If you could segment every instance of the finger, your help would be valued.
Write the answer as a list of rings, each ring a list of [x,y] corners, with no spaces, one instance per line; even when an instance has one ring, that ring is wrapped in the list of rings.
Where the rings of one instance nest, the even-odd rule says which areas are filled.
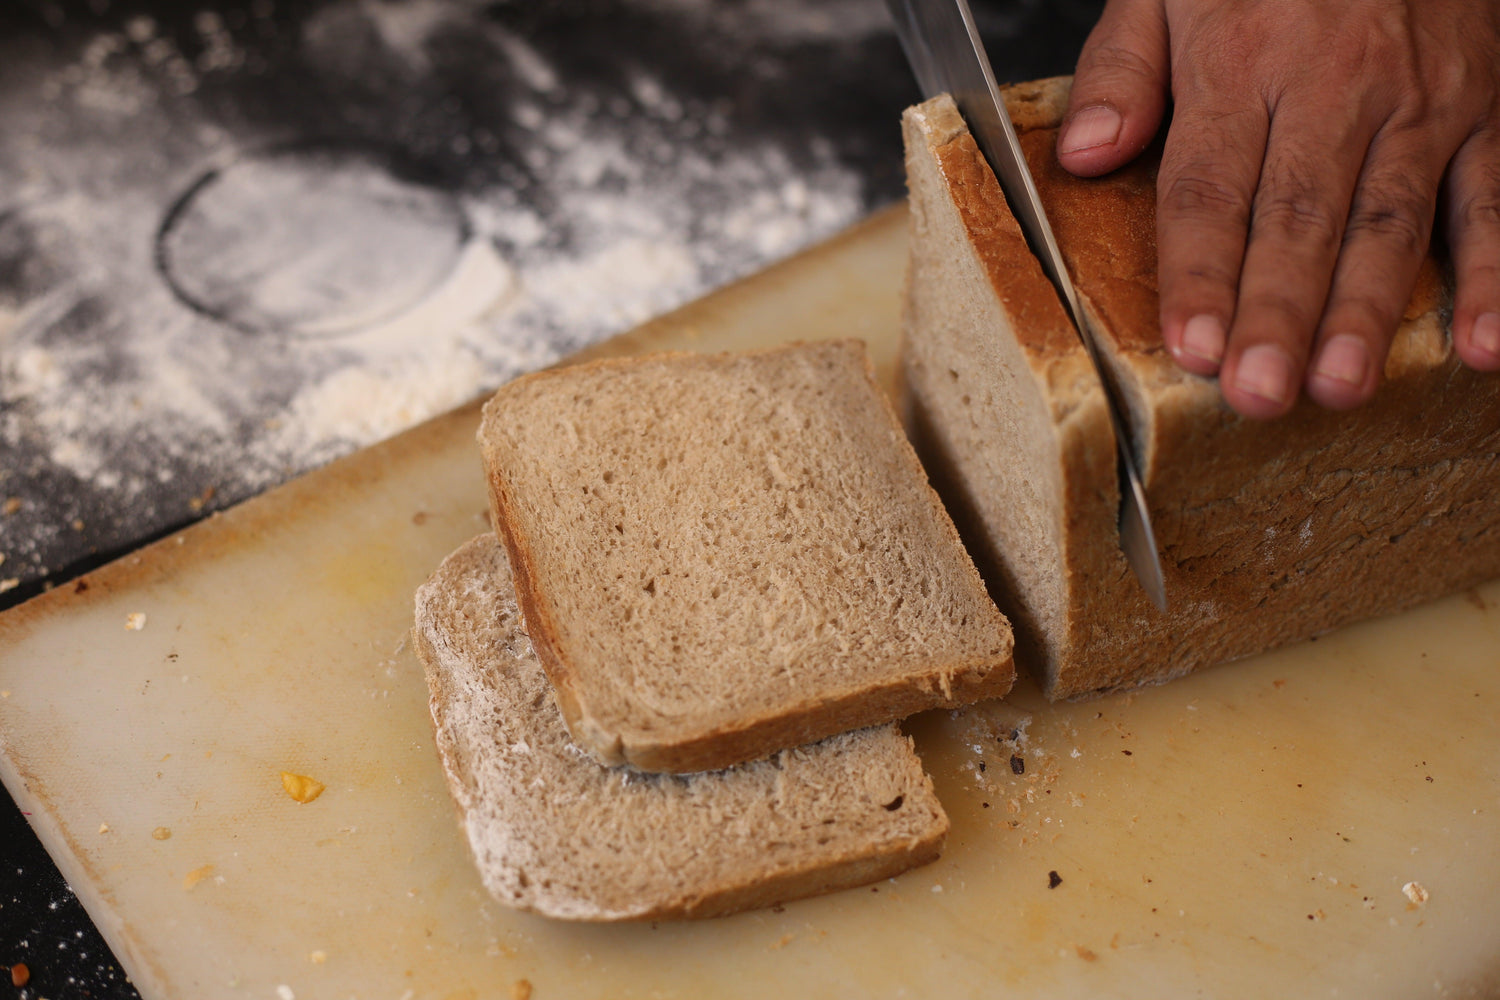
[[[1251,102],[1228,114],[1185,95],[1180,97],[1167,138],[1158,175],[1157,233],[1158,245],[1158,285],[1163,336],[1170,353],[1182,367],[1202,375],[1217,375],[1222,360],[1235,303],[1256,183],[1261,169],[1269,121],[1263,105]]]
[[[1468,366],[1483,371],[1500,371],[1500,131],[1493,127],[1476,132],[1459,150],[1449,167],[1447,233],[1455,271],[1456,287],[1452,330],[1455,351]]]
[[[1396,134],[1382,133],[1372,146],[1355,192],[1327,303],[1316,337],[1306,381],[1307,394],[1316,402],[1330,409],[1348,409],[1368,401],[1376,391],[1392,339],[1400,323],[1429,244],[1444,154],[1439,160],[1432,153],[1439,143],[1425,130],[1407,130]]]
[[[1233,319],[1220,375],[1221,393],[1232,408],[1249,418],[1270,419],[1286,413],[1296,401],[1313,339],[1324,309],[1354,191],[1374,129],[1354,110],[1303,104],[1277,109],[1267,141],[1267,152],[1258,186]]]
[[[1079,176],[1096,176],[1114,170],[1139,154],[1154,138],[1165,111],[1169,82],[1169,61],[1166,19],[1160,0],[1110,0],[1082,49],[1071,90],[1069,110],[1058,136],[1057,151],[1061,165]]]

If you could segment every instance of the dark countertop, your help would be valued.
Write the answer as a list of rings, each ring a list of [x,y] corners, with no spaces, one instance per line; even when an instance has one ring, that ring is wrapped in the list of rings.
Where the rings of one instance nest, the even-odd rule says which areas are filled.
[[[156,0],[25,0],[0,8],[0,463],[0,610],[204,516],[473,397],[510,377],[625,329],[834,233],[903,194],[898,112],[918,96],[879,0],[411,0],[205,0],[201,7]],[[135,997],[135,992],[8,796],[0,804],[0,967],[24,961],[32,975],[19,997]],[[1008,82],[1068,72],[1102,4],[1096,0],[974,0],[998,78]]]

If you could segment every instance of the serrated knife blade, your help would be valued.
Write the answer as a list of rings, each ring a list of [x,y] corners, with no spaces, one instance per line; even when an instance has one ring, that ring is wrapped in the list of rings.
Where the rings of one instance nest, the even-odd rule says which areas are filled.
[[[1065,265],[999,90],[967,0],[887,0],[900,40],[925,98],[949,93],[997,177],[1026,238],[1059,295],[1095,367],[1104,388],[1117,447],[1121,498],[1118,526],[1121,547],[1136,579],[1160,611],[1167,609],[1164,580],[1138,464],[1121,401],[1105,367],[1093,333]]]

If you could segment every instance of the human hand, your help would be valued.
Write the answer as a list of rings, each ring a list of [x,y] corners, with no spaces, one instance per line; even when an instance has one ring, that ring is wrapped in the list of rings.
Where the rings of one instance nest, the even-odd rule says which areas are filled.
[[[1354,408],[1372,397],[1430,239],[1440,200],[1457,281],[1452,330],[1456,353],[1473,369],[1500,371],[1500,2],[1474,0],[1109,0],[1080,57],[1057,153],[1064,168],[1083,177],[1107,173],[1139,154],[1155,137],[1170,97],[1175,105],[1158,176],[1158,278],[1164,343],[1184,369],[1219,378],[1225,400],[1246,417],[1273,418],[1290,410],[1302,386],[1322,406]]]

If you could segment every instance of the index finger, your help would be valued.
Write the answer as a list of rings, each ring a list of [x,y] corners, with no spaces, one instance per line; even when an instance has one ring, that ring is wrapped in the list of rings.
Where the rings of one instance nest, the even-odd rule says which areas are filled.
[[[1259,103],[1231,110],[1201,103],[1180,105],[1168,131],[1157,182],[1158,286],[1163,337],[1169,350],[1180,365],[1198,374],[1216,376],[1224,357],[1246,245],[1254,195],[1269,131],[1269,112]]]

